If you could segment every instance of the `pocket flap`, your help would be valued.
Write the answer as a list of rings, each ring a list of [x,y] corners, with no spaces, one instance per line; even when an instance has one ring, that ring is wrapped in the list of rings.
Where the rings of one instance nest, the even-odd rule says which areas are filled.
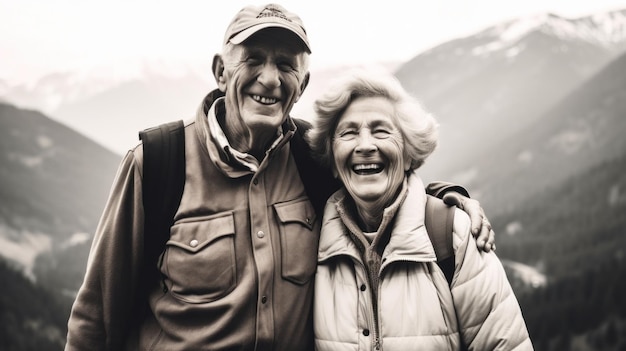
[[[233,214],[229,212],[217,216],[178,223],[172,226],[170,239],[166,244],[179,247],[190,252],[196,252],[212,242],[224,236],[234,235],[235,229]]]
[[[312,230],[316,219],[316,214],[308,198],[303,198],[287,202],[276,204],[274,206],[279,219],[283,224],[291,222],[298,222],[305,226],[310,230]]]

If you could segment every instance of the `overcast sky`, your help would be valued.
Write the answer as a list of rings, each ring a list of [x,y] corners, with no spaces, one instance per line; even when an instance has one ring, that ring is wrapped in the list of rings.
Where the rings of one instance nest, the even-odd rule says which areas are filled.
[[[223,0],[219,6],[212,0],[105,0],[0,0],[0,80],[15,82],[33,80],[46,73],[67,70],[85,70],[104,65],[122,66],[144,59],[169,62],[202,61],[210,62],[214,53],[219,51],[224,31],[234,14],[243,6],[250,3],[264,4],[268,1],[242,0]],[[626,8],[626,0],[526,0],[522,1],[480,0],[469,1],[445,0],[415,2],[404,0],[369,1],[311,0],[284,0],[278,2],[302,18],[309,34],[312,47],[311,69],[334,64],[407,60],[420,52],[448,40],[468,35],[496,23],[513,18],[550,12],[566,17],[578,17],[592,13]]]

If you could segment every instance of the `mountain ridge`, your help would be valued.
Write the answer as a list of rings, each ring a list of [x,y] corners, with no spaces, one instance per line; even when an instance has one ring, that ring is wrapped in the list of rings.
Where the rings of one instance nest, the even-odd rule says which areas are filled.
[[[532,31],[540,31],[557,36],[563,40],[581,40],[611,48],[616,44],[620,45],[626,39],[626,9],[622,9],[575,18],[567,18],[551,13],[543,13],[503,22],[480,32],[475,36],[493,39],[497,38],[502,42],[502,46],[506,46],[505,43],[513,43]]]
[[[207,62],[148,62],[117,63],[114,67],[99,67],[90,71],[57,73],[40,79],[38,83],[11,85],[0,82],[0,98],[24,108],[33,108],[44,112],[53,118],[73,126],[78,130],[119,153],[123,153],[135,144],[137,131],[157,124],[191,116],[205,94],[215,87]],[[614,54],[613,50],[624,50],[626,32],[623,21],[626,10],[618,10],[574,19],[569,19],[547,14],[539,15],[534,18],[554,18],[552,22],[569,23],[569,27],[578,28],[579,37],[602,38],[609,46],[602,49],[610,51],[607,55]],[[532,17],[508,21],[488,27],[465,38],[460,38],[444,43],[421,53],[416,56],[435,55],[441,50],[443,56],[449,57],[494,53],[494,37],[514,30],[508,27],[523,27]],[[317,92],[322,91],[331,73],[313,72],[311,83],[305,94],[305,98],[295,106],[294,111],[308,118],[312,115],[310,104]],[[588,67],[575,67],[580,73],[573,73],[578,76],[588,76],[604,63],[605,57],[590,57]],[[508,46],[506,50],[497,51],[509,60],[523,53],[524,47]],[[453,69],[457,74],[472,71],[471,66],[478,64],[474,60],[462,60],[459,69]],[[148,110],[144,113],[128,113],[129,106],[142,105]],[[143,100],[131,101],[120,93],[125,90],[127,96],[144,96]],[[597,40],[592,43],[579,41],[577,45],[598,45]],[[119,97],[105,105],[106,97],[117,96]],[[427,96],[436,92],[426,93],[421,91],[419,97]],[[455,46],[451,53],[445,51],[450,45]],[[341,67],[331,68],[327,71],[338,71]],[[111,120],[108,126],[101,121]],[[463,40],[473,45],[460,44]],[[562,50],[571,49],[564,44]],[[428,78],[429,70],[422,74]],[[98,108],[87,109],[92,104]],[[443,88],[443,84],[432,85]],[[478,65],[475,70],[485,67]],[[128,91],[131,85],[136,87]],[[91,116],[87,121],[85,116]]]
[[[508,27],[504,24],[500,29],[494,32],[498,26],[491,27],[475,35],[450,41],[416,56],[396,70],[395,74],[404,86],[432,112],[440,123],[440,143],[437,151],[427,162],[422,171],[427,179],[439,179],[456,173],[474,162],[476,155],[487,155],[492,149],[539,119],[544,113],[610,62],[624,52],[625,36],[609,48],[583,40],[565,41],[549,31],[543,31],[535,24],[504,46],[500,46],[486,54],[476,55],[476,49],[491,45],[494,34],[502,34]],[[467,147],[461,148],[456,147],[461,143]],[[442,154],[446,157],[437,157]]]
[[[76,290],[80,281],[75,278],[83,272],[91,236],[95,229],[109,191],[116,169],[121,157],[83,135],[37,111],[20,109],[12,105],[0,103],[0,244],[0,254],[20,267],[31,280],[42,282],[46,280],[53,285],[47,287],[63,290],[70,286]],[[56,259],[44,262],[42,258],[67,255],[68,265],[61,269],[54,263]]]

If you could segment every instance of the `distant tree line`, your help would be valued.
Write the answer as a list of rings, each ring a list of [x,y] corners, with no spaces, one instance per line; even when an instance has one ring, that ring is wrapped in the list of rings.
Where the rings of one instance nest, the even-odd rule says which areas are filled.
[[[67,329],[67,320],[71,306],[71,299],[54,294],[34,282],[29,280],[19,271],[2,259],[0,259],[0,281],[6,282],[0,295],[0,350],[7,351],[48,351],[63,350]]]
[[[582,274],[574,274],[549,282],[546,286],[520,294],[518,298],[536,351],[591,350],[626,351],[626,259],[622,257],[615,257]]]

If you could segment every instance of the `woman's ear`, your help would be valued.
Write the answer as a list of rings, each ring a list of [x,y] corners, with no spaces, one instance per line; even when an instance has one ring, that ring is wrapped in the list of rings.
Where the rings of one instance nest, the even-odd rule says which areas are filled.
[[[410,157],[406,151],[406,146],[405,149],[403,153],[404,171],[407,172],[411,169],[412,161],[411,157]]]
[[[219,90],[226,93],[226,80],[224,76],[224,61],[220,54],[215,54],[213,60],[212,64],[212,68],[213,74],[215,79]]]
[[[405,160],[404,165],[404,170],[408,172],[411,168],[411,163],[413,163],[409,160]]]

